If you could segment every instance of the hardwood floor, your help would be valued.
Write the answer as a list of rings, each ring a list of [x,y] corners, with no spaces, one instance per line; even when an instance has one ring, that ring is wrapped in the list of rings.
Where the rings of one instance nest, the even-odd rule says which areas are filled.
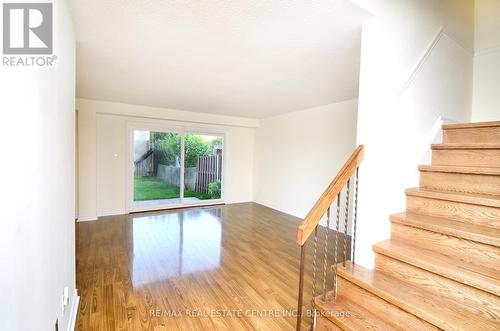
[[[300,251],[295,242],[296,231],[299,219],[254,203],[246,203],[221,206],[108,217],[102,217],[98,221],[77,223],[77,287],[81,297],[76,329],[82,331],[107,330],[294,330],[297,295],[299,259]],[[306,288],[311,288],[311,269],[306,271]],[[318,267],[322,273],[322,252],[318,257]],[[304,302],[310,303],[311,294],[306,292]],[[308,248],[307,256],[310,267],[312,250]],[[333,261],[330,255],[327,266]],[[323,284],[318,284],[319,292]]]

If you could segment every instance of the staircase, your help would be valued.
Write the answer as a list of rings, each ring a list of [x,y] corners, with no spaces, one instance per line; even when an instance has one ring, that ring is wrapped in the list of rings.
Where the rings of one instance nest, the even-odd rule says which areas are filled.
[[[443,125],[443,144],[432,145],[432,164],[420,166],[420,187],[406,189],[406,212],[390,215],[391,227],[391,238],[372,246],[376,256],[374,271],[364,268],[350,261],[335,264],[332,268],[336,277],[337,293],[328,292],[325,299],[322,295],[315,297],[313,304],[316,310],[316,331],[339,330],[500,330],[500,122]]]

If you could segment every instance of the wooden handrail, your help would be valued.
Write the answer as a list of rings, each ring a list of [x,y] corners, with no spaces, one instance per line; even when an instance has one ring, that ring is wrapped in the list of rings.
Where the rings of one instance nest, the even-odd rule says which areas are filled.
[[[356,170],[362,161],[364,156],[364,145],[359,145],[349,158],[312,208],[305,218],[300,224],[298,228],[296,241],[298,245],[302,246],[306,241],[320,221],[323,216]]]

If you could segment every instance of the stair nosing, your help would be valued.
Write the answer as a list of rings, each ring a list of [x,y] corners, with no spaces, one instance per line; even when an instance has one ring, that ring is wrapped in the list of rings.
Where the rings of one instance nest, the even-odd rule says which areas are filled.
[[[450,263],[445,266],[447,267],[434,268],[435,264],[425,260],[402,254],[386,248],[382,246],[388,242],[408,247],[413,247],[413,246],[393,239],[389,239],[373,245],[374,252],[390,257],[409,264],[436,274],[487,292],[500,296],[500,284],[491,284],[491,286],[484,286],[479,282],[477,282],[477,278],[480,277],[489,279],[494,282],[498,282],[497,280],[490,277],[459,266],[455,266]],[[445,258],[438,253],[420,248],[414,248],[415,252],[424,251],[438,259]],[[474,273],[474,277],[467,274]],[[462,277],[456,277],[459,273]],[[460,273],[457,272],[457,269],[460,269]]]
[[[425,188],[416,187],[412,188],[407,188],[404,193],[408,196],[412,196],[423,197],[433,199],[477,205],[489,207],[500,208],[500,196],[477,193],[460,192],[456,191],[450,191],[436,190]]]
[[[482,167],[460,166],[456,166],[434,165],[419,165],[419,171],[430,172],[455,173],[475,175],[491,175],[496,176],[500,175],[500,167],[496,168],[492,167]]]
[[[447,220],[447,221],[459,224],[463,222],[452,219],[432,216],[408,212],[399,213],[390,215],[390,221],[396,223],[412,227],[446,235],[467,240],[472,241],[491,246],[500,247],[500,236],[490,236],[475,232],[468,231],[455,228],[451,228],[448,226],[442,225],[438,222],[426,223],[421,223],[416,220],[412,221],[415,216],[423,217],[428,219],[437,220]],[[475,225],[475,227],[486,229],[493,229],[486,226]]]
[[[490,143],[477,143],[473,144],[461,143],[443,143],[441,144],[431,144],[431,149],[434,150],[499,150],[500,148],[500,144]]]
[[[467,123],[460,123],[446,124],[442,125],[442,129],[444,130],[465,129],[477,128],[492,127],[500,127],[500,121],[489,121],[485,122]]]
[[[435,315],[430,313],[421,306],[415,304],[416,302],[410,302],[397,296],[397,294],[390,292],[386,289],[367,282],[362,278],[354,273],[348,271],[341,267],[338,267],[338,275],[348,281],[358,286],[409,313],[439,328],[450,329],[457,329],[455,325],[448,320],[440,318]],[[373,274],[379,273],[385,278],[400,284],[405,287],[417,290],[421,293],[422,289],[414,285],[405,283],[402,281],[379,270],[372,270]],[[459,303],[444,298],[443,301],[450,302],[456,306],[460,307]],[[422,290],[426,293],[429,294],[429,291]]]

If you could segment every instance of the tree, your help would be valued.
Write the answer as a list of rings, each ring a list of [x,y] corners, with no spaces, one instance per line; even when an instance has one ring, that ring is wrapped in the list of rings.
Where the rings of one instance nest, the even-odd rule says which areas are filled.
[[[176,133],[151,132],[151,142],[154,155],[155,171],[156,172],[158,163],[171,166],[176,166],[176,158],[180,156],[180,135]],[[192,134],[185,134],[185,167],[187,168],[196,166],[199,157],[211,155],[215,146],[222,144],[222,138],[218,137],[208,142],[204,140],[201,136]]]
[[[152,147],[154,155],[155,167],[155,172],[158,164],[162,164],[166,165],[175,166],[176,164],[176,156],[180,156],[180,135],[176,133],[163,133],[155,132],[151,134]]]
[[[214,138],[214,139],[210,141],[210,145],[212,151],[215,146],[222,146],[223,144],[223,138],[221,137],[218,137]]]
[[[198,157],[211,155],[211,148],[210,144],[205,142],[200,136],[191,134],[187,134],[185,137],[185,168],[194,167],[198,164],[197,163]]]

